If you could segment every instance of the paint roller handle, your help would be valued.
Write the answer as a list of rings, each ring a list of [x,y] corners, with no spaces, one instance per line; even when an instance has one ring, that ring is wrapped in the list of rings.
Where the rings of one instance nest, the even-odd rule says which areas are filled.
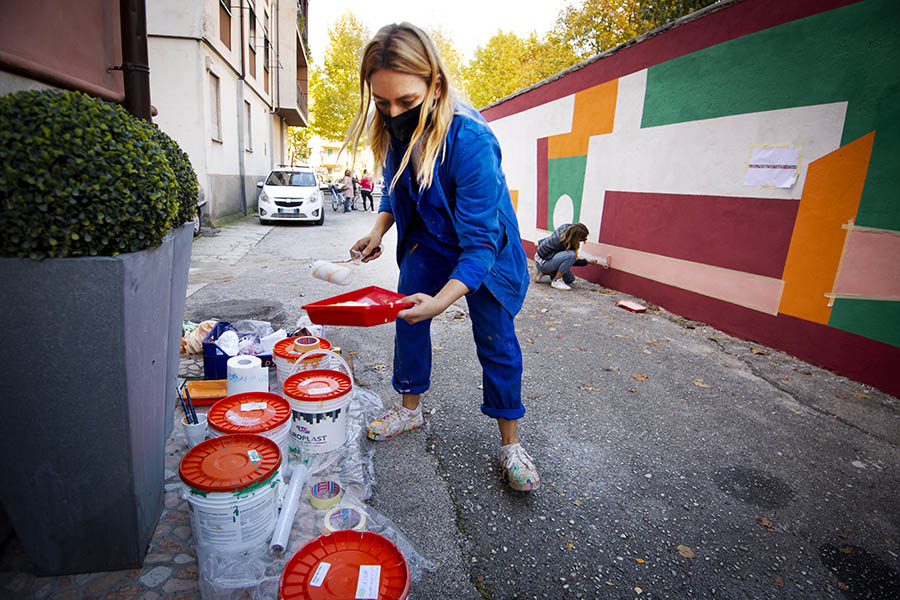
[[[193,424],[198,424],[199,420],[196,414],[190,395],[189,391],[186,386],[184,390],[187,399],[187,403],[190,410],[191,415]]]
[[[176,392],[181,403],[184,411],[186,420],[190,425],[191,421],[191,418],[189,410],[186,402],[179,389],[176,387]]]

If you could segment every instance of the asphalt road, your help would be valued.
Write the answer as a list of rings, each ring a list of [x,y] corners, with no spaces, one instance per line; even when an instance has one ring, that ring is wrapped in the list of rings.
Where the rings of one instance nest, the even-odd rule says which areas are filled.
[[[615,301],[632,297],[579,280],[572,291],[561,292],[533,282],[515,325],[524,354],[525,417],[520,423],[520,438],[540,469],[544,487],[530,494],[513,492],[504,484],[499,467],[499,437],[495,423],[480,413],[480,375],[465,301],[461,300],[433,322],[434,362],[432,388],[424,397],[425,427],[375,446],[376,486],[369,504],[389,517],[437,567],[412,584],[411,599],[618,598],[900,598],[900,403],[896,398],[754,343],[737,339],[654,306],[641,315],[615,307]],[[295,225],[259,226],[252,217],[206,233],[195,242],[186,315],[192,318],[255,318],[293,326],[304,304],[368,284],[396,289],[395,239],[387,237],[383,259],[353,269],[353,282],[345,289],[311,278],[308,266],[316,259],[344,259],[351,244],[371,227],[373,213],[328,213],[323,227]],[[326,338],[354,355],[356,378],[389,404],[397,398],[390,385],[393,326],[367,328],[327,327]]]

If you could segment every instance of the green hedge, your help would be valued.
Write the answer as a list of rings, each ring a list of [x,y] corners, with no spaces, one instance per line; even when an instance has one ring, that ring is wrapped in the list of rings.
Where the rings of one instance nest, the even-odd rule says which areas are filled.
[[[119,106],[78,92],[42,90],[16,92],[0,97],[0,196],[4,205],[0,215],[0,228],[3,232],[2,255],[38,259],[49,257],[108,256],[155,247],[189,210],[179,208],[184,195],[191,192],[175,178],[185,172],[184,164],[171,166],[157,135],[149,124],[132,116]]]
[[[151,129],[155,138],[165,152],[167,160],[175,175],[178,186],[178,208],[174,223],[176,227],[193,220],[197,212],[197,202],[199,190],[197,177],[188,156],[173,139],[155,125],[150,125]]]

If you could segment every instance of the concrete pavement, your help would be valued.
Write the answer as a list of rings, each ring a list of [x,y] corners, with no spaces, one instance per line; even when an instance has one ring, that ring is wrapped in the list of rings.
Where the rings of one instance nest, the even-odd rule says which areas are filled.
[[[523,392],[527,411],[519,435],[540,469],[545,485],[532,495],[510,492],[497,469],[499,437],[493,422],[480,414],[480,376],[464,300],[433,321],[434,362],[432,388],[424,397],[427,424],[421,429],[374,446],[377,483],[369,504],[389,517],[438,567],[412,586],[411,598],[884,598],[900,596],[900,512],[896,496],[900,475],[900,404],[896,398],[751,342],[740,340],[655,307],[640,315],[614,306],[626,296],[580,280],[570,293],[533,283],[516,325],[525,360]],[[385,239],[385,258],[355,269],[351,288],[337,288],[308,276],[312,260],[342,258],[353,241],[369,229],[372,213],[327,214],[325,226],[260,226],[250,217],[195,240],[186,314],[192,318],[261,318],[289,326],[297,322],[303,304],[368,284],[395,288],[394,240]],[[173,493],[183,447],[176,431],[167,448],[166,507],[142,570],[59,578],[34,578],[14,540],[0,561],[0,589],[16,597],[199,597],[186,506]],[[325,337],[353,354],[357,381],[393,403],[390,376],[393,328],[389,325],[367,328],[328,327]]]

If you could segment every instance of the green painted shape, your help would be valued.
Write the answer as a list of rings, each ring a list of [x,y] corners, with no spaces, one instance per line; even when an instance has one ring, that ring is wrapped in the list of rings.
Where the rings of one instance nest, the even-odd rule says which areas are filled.
[[[896,193],[896,171],[900,158],[900,36],[900,3],[895,0],[867,0],[801,19],[707,48],[649,68],[642,121],[642,128],[763,111],[848,101],[841,145],[845,145],[873,131],[876,135],[867,176],[856,221],[856,225],[900,230],[900,197]]]
[[[566,193],[572,199],[573,209],[572,222],[578,222],[580,218],[586,169],[587,156],[569,157],[548,159],[548,216],[549,230],[553,230],[559,225],[553,222],[554,211],[559,198]]]
[[[829,326],[888,344],[900,348],[900,301],[886,300],[861,300],[840,298],[835,301],[828,324]]]

